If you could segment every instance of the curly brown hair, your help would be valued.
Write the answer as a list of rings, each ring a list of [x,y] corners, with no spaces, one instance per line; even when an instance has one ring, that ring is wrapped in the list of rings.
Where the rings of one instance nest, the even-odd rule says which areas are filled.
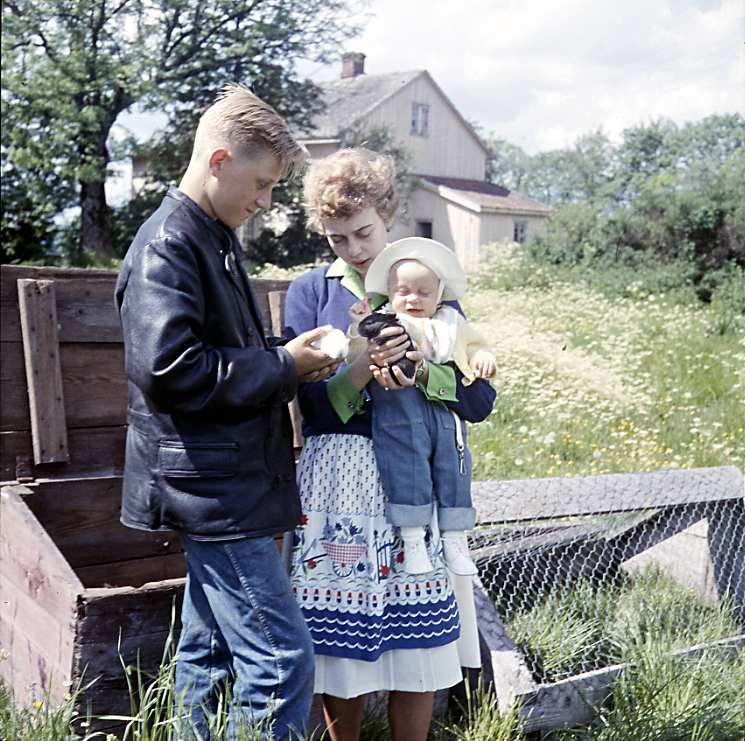
[[[324,234],[322,219],[331,218],[348,218],[369,207],[373,207],[388,228],[392,225],[398,205],[393,183],[396,171],[394,160],[390,155],[378,153],[362,148],[341,149],[325,158],[311,164],[304,178],[304,204],[306,211],[308,228],[320,234]]]

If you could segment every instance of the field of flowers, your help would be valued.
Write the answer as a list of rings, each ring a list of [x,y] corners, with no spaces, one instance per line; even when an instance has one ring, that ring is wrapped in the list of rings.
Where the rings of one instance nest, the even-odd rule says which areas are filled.
[[[526,285],[490,277],[514,274],[517,256],[507,247],[472,284],[463,305],[470,322],[490,341],[499,362],[497,403],[489,420],[469,429],[469,443],[474,459],[474,477],[479,480],[580,475],[687,467],[734,465],[745,469],[745,332],[742,325],[713,305],[681,305],[673,296],[650,294],[639,285],[630,284],[622,298],[610,298],[584,284],[558,281],[547,268],[537,268]],[[542,280],[535,275],[546,272]]]

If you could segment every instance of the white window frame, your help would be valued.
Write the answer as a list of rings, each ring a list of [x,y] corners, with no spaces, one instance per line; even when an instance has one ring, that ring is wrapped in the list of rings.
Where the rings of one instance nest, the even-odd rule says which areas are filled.
[[[429,112],[430,106],[427,104],[412,102],[411,125],[410,134],[416,136],[429,137]]]

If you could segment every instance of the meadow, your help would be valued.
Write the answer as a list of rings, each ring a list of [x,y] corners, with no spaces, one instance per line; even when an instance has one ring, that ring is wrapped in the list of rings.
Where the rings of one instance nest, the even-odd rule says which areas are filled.
[[[489,420],[468,429],[476,480],[550,477],[730,465],[745,469],[745,272],[734,270],[705,305],[697,300],[682,271],[666,267],[568,270],[532,263],[512,244],[499,244],[485,250],[482,270],[472,278],[463,306],[472,324],[490,341],[498,360],[497,399]],[[716,609],[702,603],[655,571],[638,573],[606,593],[584,583],[568,585],[530,613],[513,614],[508,627],[531,661],[551,668],[555,677],[572,676],[589,636],[611,663],[631,662],[614,687],[611,698],[586,725],[546,735],[550,741],[741,741],[745,736],[745,659],[728,660],[710,652],[684,665],[670,659],[669,650],[690,644],[688,634],[681,639],[680,623],[693,621],[697,638],[706,643],[731,636],[739,629],[725,604]],[[501,716],[495,698],[470,688],[471,704],[433,723],[429,741],[524,741],[514,710]],[[0,684],[0,740],[73,741],[71,704],[52,709],[45,701],[28,708],[15,707],[8,688]],[[132,741],[172,741],[173,696],[169,665],[165,662],[158,682],[135,702],[127,738]],[[387,739],[383,711],[367,716],[362,741]],[[285,278],[298,273],[266,267],[258,277]],[[104,738],[81,729],[85,741]],[[145,680],[130,669],[134,687]]]
[[[655,270],[607,270],[597,275],[590,271],[572,273],[530,263],[511,245],[494,245],[462,304],[470,321],[491,343],[499,364],[496,405],[488,421],[469,429],[469,444],[474,460],[474,478],[478,480],[566,476],[729,465],[745,468],[745,272],[738,272],[710,304],[701,304],[683,287],[665,291]]]

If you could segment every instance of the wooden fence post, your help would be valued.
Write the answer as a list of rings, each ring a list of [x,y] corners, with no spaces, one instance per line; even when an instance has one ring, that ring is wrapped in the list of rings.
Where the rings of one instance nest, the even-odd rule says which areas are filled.
[[[59,347],[55,288],[53,280],[18,279],[18,296],[29,401],[34,460],[37,464],[69,461],[65,409],[64,405]]]

